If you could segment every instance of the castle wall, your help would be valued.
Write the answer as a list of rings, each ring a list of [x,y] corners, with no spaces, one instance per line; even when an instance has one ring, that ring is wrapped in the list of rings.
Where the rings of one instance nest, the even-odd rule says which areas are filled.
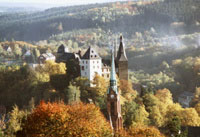
[[[80,63],[81,75],[82,77],[86,77],[91,81],[93,80],[96,73],[101,76],[102,76],[102,63],[101,59],[89,59],[91,60],[85,59],[81,59]]]

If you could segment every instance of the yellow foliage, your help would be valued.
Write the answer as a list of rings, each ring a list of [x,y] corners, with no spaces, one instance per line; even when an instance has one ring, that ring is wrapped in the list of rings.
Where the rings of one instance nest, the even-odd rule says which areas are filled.
[[[139,108],[136,112],[136,119],[135,117],[136,122],[135,120],[136,124],[147,124],[147,122],[149,122],[148,118],[149,114],[145,109],[145,107],[143,106],[139,106]]]
[[[173,103],[172,96],[171,92],[167,89],[165,88],[166,89],[158,90],[157,90],[155,95],[162,103],[171,104]]]
[[[108,86],[108,82],[103,78],[105,77],[102,77],[97,74],[96,74],[93,80],[93,83],[95,87],[94,88],[95,91],[97,95],[102,96],[104,96],[106,94]]]
[[[118,131],[116,137],[165,137],[157,128],[153,127],[146,127],[148,126],[138,124],[138,125],[132,127],[127,130],[124,130]]]
[[[180,110],[178,116],[180,117],[182,125],[187,126],[200,126],[200,118],[197,112],[194,108],[184,108],[186,109],[182,109],[181,112]]]
[[[36,67],[36,71],[38,72],[37,76],[38,80],[45,82],[48,82],[50,79],[50,75],[63,74],[67,73],[66,72],[66,67],[64,63],[57,63],[53,61],[46,61],[44,65],[40,65]]]
[[[200,117],[200,103],[199,103],[195,105],[195,108],[197,112],[199,115]]]

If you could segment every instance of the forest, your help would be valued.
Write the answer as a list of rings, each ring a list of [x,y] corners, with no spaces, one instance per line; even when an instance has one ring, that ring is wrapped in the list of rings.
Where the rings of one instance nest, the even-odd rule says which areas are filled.
[[[128,60],[129,74],[129,81],[118,80],[118,84],[121,94],[121,103],[124,129],[115,134],[120,137],[135,137],[148,135],[151,137],[167,137],[173,134],[176,137],[186,137],[188,130],[181,127],[200,127],[200,121],[200,13],[200,3],[196,0],[152,0],[140,1],[133,1],[117,2],[52,8],[41,11],[35,9],[31,11],[21,10],[13,12],[0,12],[0,137],[42,136],[83,136],[112,137],[112,131],[107,120],[106,99],[106,94],[109,81],[98,75],[96,75],[93,81],[89,81],[85,78],[78,76],[73,72],[75,63],[72,59],[68,64],[47,61],[43,66],[39,65],[35,68],[31,68],[29,64],[37,64],[39,56],[44,53],[52,53],[56,56],[57,49],[62,43],[72,52],[84,51],[90,46],[94,47],[99,54],[104,59],[110,59],[110,45],[119,45],[119,36],[123,35]],[[194,94],[189,108],[182,107],[178,102],[179,96],[186,91]],[[141,93],[137,92],[134,86],[136,84],[142,85],[147,88],[141,88]],[[95,84],[95,87],[90,87],[89,83]]]

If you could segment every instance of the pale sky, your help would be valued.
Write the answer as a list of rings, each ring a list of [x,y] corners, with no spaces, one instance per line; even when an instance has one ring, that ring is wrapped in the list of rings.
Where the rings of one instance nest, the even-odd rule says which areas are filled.
[[[84,4],[99,3],[111,2],[120,1],[126,1],[124,0],[0,0],[0,3],[25,3],[29,4],[30,3],[39,4],[43,4],[58,5],[79,5]]]

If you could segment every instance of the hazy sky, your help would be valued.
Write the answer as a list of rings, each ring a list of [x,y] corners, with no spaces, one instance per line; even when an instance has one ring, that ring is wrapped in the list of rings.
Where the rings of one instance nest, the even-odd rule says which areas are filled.
[[[30,3],[39,4],[43,4],[58,5],[78,5],[82,4],[97,3],[111,2],[118,1],[126,1],[124,0],[0,0],[0,3],[28,3],[26,4]]]

